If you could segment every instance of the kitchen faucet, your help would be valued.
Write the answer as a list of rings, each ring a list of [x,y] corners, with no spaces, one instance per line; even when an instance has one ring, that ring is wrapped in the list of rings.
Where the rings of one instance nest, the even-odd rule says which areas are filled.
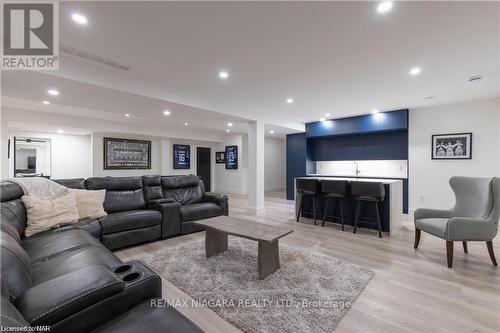
[[[359,168],[358,162],[354,161],[355,167],[356,165],[356,169],[355,171],[357,177],[361,172],[361,170]]]

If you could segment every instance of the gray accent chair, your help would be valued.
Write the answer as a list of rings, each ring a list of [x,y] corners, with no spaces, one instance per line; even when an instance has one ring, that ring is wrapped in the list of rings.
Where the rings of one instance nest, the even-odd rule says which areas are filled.
[[[454,207],[448,210],[441,210],[420,208],[414,212],[415,230],[415,239],[414,248],[417,250],[422,230],[446,241],[447,259],[448,268],[452,268],[453,256],[453,247],[454,241],[462,241],[464,252],[468,254],[467,241],[485,241],[493,265],[497,266],[492,241],[497,234],[500,212],[500,178],[452,177],[449,182],[455,196],[456,202]]]

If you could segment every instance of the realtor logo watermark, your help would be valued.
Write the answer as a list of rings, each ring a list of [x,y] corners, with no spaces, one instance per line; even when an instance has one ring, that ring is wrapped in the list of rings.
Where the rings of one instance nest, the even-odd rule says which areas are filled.
[[[59,57],[58,37],[58,3],[45,1],[11,1],[2,1],[1,12],[2,22],[2,35],[3,39],[0,69],[5,70],[57,70]]]

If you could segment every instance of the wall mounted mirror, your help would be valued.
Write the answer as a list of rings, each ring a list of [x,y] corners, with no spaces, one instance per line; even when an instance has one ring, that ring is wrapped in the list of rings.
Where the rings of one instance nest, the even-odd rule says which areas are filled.
[[[15,177],[30,177],[41,176],[50,178],[51,160],[50,140],[41,138],[32,138],[14,137],[14,167],[15,171],[14,173]]]

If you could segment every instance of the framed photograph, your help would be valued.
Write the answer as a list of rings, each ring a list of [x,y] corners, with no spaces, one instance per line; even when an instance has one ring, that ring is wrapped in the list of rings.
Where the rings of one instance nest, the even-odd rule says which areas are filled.
[[[235,146],[226,146],[225,149],[225,168],[228,169],[238,169],[238,146],[234,145]]]
[[[439,160],[447,160],[468,159],[472,159],[472,133],[456,133],[454,134],[448,134],[432,135],[432,159]]]
[[[221,152],[216,152],[216,163],[220,164],[224,164],[225,162],[225,152],[223,151]]]
[[[173,147],[173,161],[174,159],[173,168],[176,169],[190,169],[190,145],[186,145],[174,144]]]
[[[103,140],[104,150],[103,148],[104,160],[104,169],[107,170],[144,169],[151,169],[151,141],[135,140],[128,139],[108,138],[104,137]]]

